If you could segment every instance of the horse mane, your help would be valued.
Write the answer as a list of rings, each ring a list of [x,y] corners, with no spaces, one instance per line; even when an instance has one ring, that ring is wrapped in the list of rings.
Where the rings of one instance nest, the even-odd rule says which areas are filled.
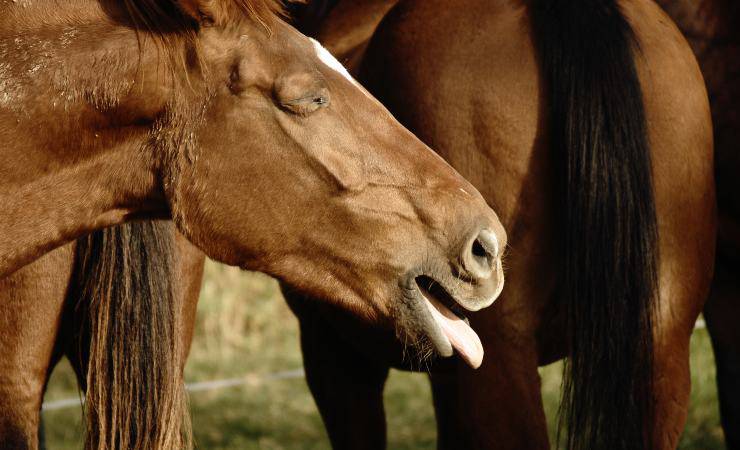
[[[192,16],[187,14],[179,2],[187,0],[122,0],[121,4],[128,25],[137,30],[137,39],[141,50],[142,31],[152,38],[169,62],[169,68],[175,72],[185,72],[180,69],[187,65],[186,61],[188,57],[177,50],[184,41],[192,51],[190,55],[198,66],[202,66],[200,47],[195,40],[200,25]],[[306,0],[213,0],[208,7],[218,12],[221,24],[235,23],[246,18],[261,24],[268,33],[277,20],[287,17],[287,12],[283,1],[302,3]]]
[[[133,23],[137,26],[145,28],[152,32],[159,34],[174,32],[190,31],[196,29],[197,25],[193,19],[185,13],[175,0],[123,0],[124,7]],[[213,3],[225,14],[228,22],[235,21],[248,17],[260,23],[268,29],[275,20],[286,15],[282,0],[220,0]]]

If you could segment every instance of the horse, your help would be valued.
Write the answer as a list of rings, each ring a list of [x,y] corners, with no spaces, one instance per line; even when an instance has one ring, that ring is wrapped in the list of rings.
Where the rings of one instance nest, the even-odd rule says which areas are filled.
[[[0,375],[0,438],[5,448],[36,448],[38,413],[51,359],[61,351],[53,344],[60,324],[81,319],[90,337],[89,355],[84,355],[88,430],[85,448],[185,448],[190,445],[181,373],[186,309],[172,280],[175,269],[201,256],[177,260],[176,238],[167,223],[147,221],[169,218],[185,240],[216,261],[271,274],[295,292],[332,303],[367,327],[383,329],[416,349],[450,357],[455,351],[479,365],[483,355],[477,335],[452,309],[478,310],[491,305],[503,287],[502,254],[508,239],[497,216],[471,184],[400,124],[316,41],[311,41],[281,20],[279,3],[271,0],[99,0],[42,2],[8,2],[0,6],[0,140],[3,144],[0,183],[0,302],[4,311],[0,340],[5,356]],[[424,286],[433,279],[449,293],[449,303],[439,302]],[[80,300],[70,311],[62,306],[67,295]]]
[[[737,326],[740,316],[740,202],[737,197],[740,168],[740,154],[737,149],[740,138],[738,131],[740,127],[740,31],[737,26],[740,21],[740,8],[737,3],[725,0],[706,0],[699,2],[680,0],[658,0],[676,22],[687,38],[697,57],[707,84],[712,113],[716,160],[716,176],[719,219],[716,271],[711,294],[704,311],[707,328],[711,337],[717,365],[717,379],[721,418],[728,448],[740,449],[740,331]]]
[[[367,8],[390,8],[380,21],[341,0],[315,34],[340,61],[359,61],[359,79],[397,118],[475,185],[497,211],[509,234],[507,285],[494,307],[468,315],[489,355],[476,372],[459,359],[439,361],[429,367],[403,358],[403,349],[372,345],[382,338],[377,331],[360,327],[345,312],[286,290],[286,296],[299,319],[306,377],[335,449],[378,449],[386,445],[382,390],[390,367],[429,370],[438,430],[438,448],[549,448],[537,367],[567,357],[561,415],[562,441],[568,449],[603,449],[676,448],[686,419],[690,387],[688,352],[690,335],[709,292],[713,271],[717,225],[710,108],[702,75],[689,46],[669,17],[654,3],[644,0],[553,1],[463,0],[452,6],[442,0],[360,1]]]

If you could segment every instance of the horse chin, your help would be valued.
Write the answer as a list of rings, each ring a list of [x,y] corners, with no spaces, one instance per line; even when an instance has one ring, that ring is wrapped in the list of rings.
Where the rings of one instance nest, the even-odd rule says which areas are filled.
[[[415,334],[423,334],[431,344],[439,356],[450,357],[456,351],[463,360],[473,368],[477,368],[482,364],[483,350],[480,339],[470,326],[468,320],[465,316],[463,308],[440,282],[430,276],[409,276],[405,284],[404,289],[407,305],[411,313],[407,326],[413,330]]]

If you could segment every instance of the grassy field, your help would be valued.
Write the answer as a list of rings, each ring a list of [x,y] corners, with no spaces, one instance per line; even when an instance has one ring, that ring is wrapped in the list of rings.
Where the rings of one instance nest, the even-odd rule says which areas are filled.
[[[281,298],[275,281],[259,274],[246,273],[209,262],[199,306],[196,336],[186,372],[187,382],[243,377],[246,383],[240,386],[191,393],[190,398],[196,445],[202,449],[327,449],[329,445],[320,418],[303,379],[298,377],[266,381],[261,375],[302,368],[296,321]],[[390,449],[434,449],[436,435],[428,383],[425,376],[393,371],[385,393],[388,421]],[[692,339],[692,399],[688,425],[679,448],[709,450],[724,448],[717,412],[713,358],[706,330],[697,330]],[[73,408],[44,412],[48,449],[53,450],[80,449],[82,441],[81,408]],[[549,421],[553,424],[558,405],[561,366],[554,364],[541,370],[543,381],[542,389]],[[45,400],[49,401],[78,396],[69,364],[63,362],[54,373]]]

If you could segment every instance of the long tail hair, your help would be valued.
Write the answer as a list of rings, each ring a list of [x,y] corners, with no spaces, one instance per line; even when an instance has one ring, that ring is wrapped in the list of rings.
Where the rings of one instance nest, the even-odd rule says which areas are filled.
[[[79,312],[86,314],[84,321],[85,335],[89,336],[87,354],[86,399],[85,403],[87,427],[85,448],[89,450],[110,450],[119,449],[154,450],[191,448],[190,425],[182,374],[178,295],[174,281],[175,255],[172,224],[167,222],[135,222],[99,231],[77,240],[75,275]]]
[[[614,0],[531,0],[530,12],[546,96],[550,143],[558,163],[562,204],[561,226],[563,265],[561,295],[567,311],[570,355],[565,367],[560,423],[567,429],[565,440],[568,449],[638,450],[651,447],[651,425],[654,421],[652,391],[654,305],[657,298],[658,234],[653,192],[651,162],[643,100],[633,54],[638,45],[632,30]]]

